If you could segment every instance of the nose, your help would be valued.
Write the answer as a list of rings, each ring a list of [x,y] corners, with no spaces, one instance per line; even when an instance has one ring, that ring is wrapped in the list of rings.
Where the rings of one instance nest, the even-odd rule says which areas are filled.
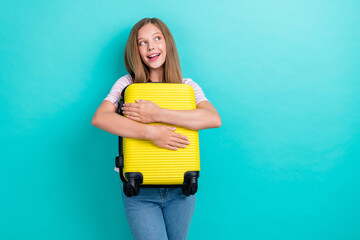
[[[148,47],[148,51],[150,51],[154,49],[154,48],[152,44],[153,43],[149,43]]]

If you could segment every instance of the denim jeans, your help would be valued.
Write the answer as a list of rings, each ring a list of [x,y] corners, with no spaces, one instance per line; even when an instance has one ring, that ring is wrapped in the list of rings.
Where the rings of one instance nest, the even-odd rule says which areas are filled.
[[[122,198],[127,219],[133,236],[135,240],[186,240],[195,206],[196,197],[194,194],[187,197],[182,193],[181,187],[177,188],[141,188],[139,195],[131,197],[127,197],[122,190]]]

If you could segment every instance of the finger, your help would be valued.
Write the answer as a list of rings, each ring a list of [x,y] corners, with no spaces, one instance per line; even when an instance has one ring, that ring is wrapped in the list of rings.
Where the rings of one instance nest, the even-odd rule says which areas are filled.
[[[165,147],[168,149],[172,150],[176,150],[179,149],[171,145],[167,144]]]
[[[178,138],[173,138],[175,139],[171,139],[177,143],[184,145],[189,145],[190,143],[190,141]]]
[[[122,107],[122,110],[125,111],[136,111],[139,109],[136,107]]]
[[[137,108],[139,107],[137,103],[126,103],[122,106],[126,107],[130,107]]]
[[[136,100],[137,103],[141,103],[148,102],[146,100]]]
[[[139,116],[141,114],[137,111],[135,110],[131,110],[129,111],[128,109],[127,111],[123,111],[124,114],[135,116]]]
[[[168,144],[174,147],[181,148],[186,148],[187,145],[186,144],[182,144],[175,141],[173,141],[170,143]]]
[[[127,116],[129,118],[133,120],[141,122],[141,119],[139,117]]]
[[[140,114],[136,112],[124,111],[124,114],[132,116],[136,116],[136,117],[140,116]]]
[[[189,140],[188,137],[185,136],[181,134],[174,132],[172,136],[175,137],[180,138],[178,139]]]
[[[176,127],[166,126],[164,126],[170,130],[175,131],[176,129]]]

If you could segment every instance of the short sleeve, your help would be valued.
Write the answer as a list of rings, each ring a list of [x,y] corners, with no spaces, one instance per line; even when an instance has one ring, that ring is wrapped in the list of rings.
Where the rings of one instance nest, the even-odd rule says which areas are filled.
[[[115,105],[116,109],[118,106],[118,101],[120,97],[122,90],[128,85],[132,83],[132,79],[129,73],[126,75],[117,80],[111,89],[110,92],[104,100],[107,100],[111,102]]]
[[[183,83],[186,84],[187,84],[193,87],[195,94],[196,105],[201,102],[204,101],[208,101],[208,100],[205,95],[201,87],[191,79],[189,78],[185,78],[184,80],[183,78]]]

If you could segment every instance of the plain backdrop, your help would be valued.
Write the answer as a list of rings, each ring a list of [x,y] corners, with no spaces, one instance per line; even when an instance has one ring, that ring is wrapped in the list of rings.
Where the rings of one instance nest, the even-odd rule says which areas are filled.
[[[0,5],[0,160],[0,239],[8,240],[77,239],[95,240],[102,239],[132,239],[122,205],[119,176],[114,170],[114,158],[117,154],[117,136],[91,126],[92,116],[117,79],[126,74],[123,58],[125,45],[132,26],[144,17],[158,17],[167,24],[175,38],[184,77],[191,78],[202,87],[207,97],[222,117],[222,128],[200,130],[201,172],[197,202],[188,239],[275,239],[279,240],[316,239],[360,239],[360,110],[360,18],[358,1],[287,1],[283,0],[225,1],[145,1],[45,0],[21,1],[1,0]]]

